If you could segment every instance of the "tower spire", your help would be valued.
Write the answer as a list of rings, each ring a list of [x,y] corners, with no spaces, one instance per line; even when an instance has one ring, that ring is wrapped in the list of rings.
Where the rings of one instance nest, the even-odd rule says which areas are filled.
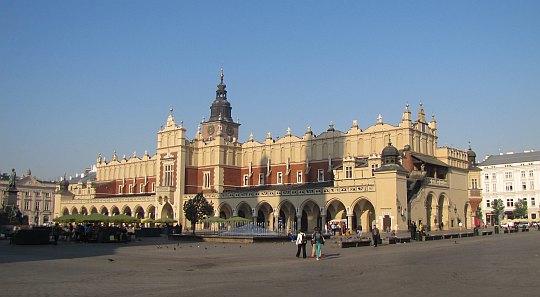
[[[224,85],[223,84],[224,78],[224,74],[223,67],[221,67],[220,72],[220,84]]]

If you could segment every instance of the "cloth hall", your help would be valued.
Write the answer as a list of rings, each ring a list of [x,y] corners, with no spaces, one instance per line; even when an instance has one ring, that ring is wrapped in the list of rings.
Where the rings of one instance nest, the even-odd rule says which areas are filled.
[[[224,218],[241,216],[272,230],[310,230],[331,220],[343,220],[351,230],[360,226],[367,231],[375,224],[384,230],[406,231],[410,221],[422,222],[429,230],[457,229],[460,222],[465,227],[472,226],[472,216],[469,171],[475,165],[474,152],[447,147],[438,147],[437,122],[433,116],[428,122],[423,106],[419,106],[414,120],[410,108],[406,106],[397,125],[385,123],[380,115],[372,126],[362,129],[355,120],[347,130],[341,131],[330,124],[326,131],[317,134],[308,127],[303,135],[293,135],[289,129],[284,137],[277,139],[268,134],[263,141],[255,140],[252,134],[244,143],[238,140],[240,124],[232,120],[232,110],[222,72],[214,100],[211,104],[209,119],[201,123],[193,139],[188,139],[186,129],[175,121],[172,110],[166,122],[157,134],[156,154],[150,156],[146,151],[142,157],[135,155],[119,158],[115,152],[109,161],[99,154],[95,166],[95,178],[72,183],[64,182],[56,194],[55,215],[82,213],[126,214],[140,218],[174,218],[188,228],[182,208],[184,202],[200,192],[214,205],[215,215]]]

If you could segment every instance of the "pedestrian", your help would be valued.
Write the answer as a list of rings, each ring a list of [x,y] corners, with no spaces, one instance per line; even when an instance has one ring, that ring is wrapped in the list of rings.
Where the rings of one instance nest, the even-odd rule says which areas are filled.
[[[379,242],[380,234],[379,230],[375,224],[372,230],[372,236],[374,247],[377,247]]]
[[[301,230],[300,230],[297,236],[296,240],[297,250],[296,256],[298,259],[300,255],[300,251],[302,250],[304,260],[306,257],[306,250],[307,238],[305,233]]]
[[[58,222],[56,222],[54,226],[52,231],[54,240],[54,244],[57,245],[59,237],[62,231],[62,228],[60,227]]]
[[[410,225],[411,239],[414,240],[416,236],[416,226],[415,221],[412,221]]]
[[[320,231],[322,230],[318,227],[315,227],[314,232],[312,235],[312,240],[314,244],[315,249],[315,256],[316,260],[319,260],[322,254],[322,245],[323,245],[325,241],[323,236]]]

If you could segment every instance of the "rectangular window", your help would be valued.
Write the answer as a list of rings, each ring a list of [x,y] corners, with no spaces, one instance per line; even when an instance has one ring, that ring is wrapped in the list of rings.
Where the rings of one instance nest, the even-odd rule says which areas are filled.
[[[472,189],[477,189],[478,187],[478,180],[474,178],[473,178],[471,182],[472,186]]]
[[[25,196],[28,198],[31,198],[31,192],[25,192]]]
[[[259,173],[259,185],[264,185],[265,183],[265,174],[263,173]]]
[[[376,175],[374,173],[374,172],[379,166],[379,164],[372,164],[371,168],[372,166],[372,176]]]
[[[152,192],[156,192],[155,183],[154,181],[152,184]]]
[[[302,171],[297,171],[297,183],[301,183],[303,182],[302,179]]]
[[[145,191],[145,189],[144,184],[140,184],[139,191],[139,193],[144,193]]]
[[[484,188],[486,192],[490,192],[489,184],[486,183]]]
[[[277,184],[282,184],[283,182],[283,176],[282,172],[277,172]]]
[[[203,189],[209,189],[210,187],[210,172],[204,172],[203,175]]]
[[[496,173],[492,173],[492,182],[495,182],[496,180]]]
[[[345,178],[347,179],[351,179],[353,175],[352,168],[351,166],[346,166],[345,169]]]
[[[505,179],[512,179],[512,172],[510,171],[508,171],[504,173]]]
[[[489,174],[485,174],[485,181],[488,181],[489,179]]]
[[[44,204],[44,209],[45,211],[49,211],[50,209],[50,201],[45,201]]]
[[[173,180],[174,182],[173,176],[173,172],[174,168],[173,164],[164,164],[164,170],[163,183],[161,183],[165,186],[173,186]]]
[[[487,208],[491,207],[491,205],[490,200],[486,200],[486,206]]]
[[[249,177],[246,173],[243,177],[243,186],[245,187],[249,185]]]
[[[507,198],[507,207],[512,207],[514,206],[514,202],[513,199],[509,198]]]
[[[532,178],[534,177],[534,171],[533,170],[529,170],[529,177]]]
[[[513,184],[511,183],[506,183],[506,191],[513,191]]]
[[[39,192],[34,192],[34,194],[36,198],[41,197],[41,193]]]
[[[531,202],[531,206],[535,206],[535,198],[533,197],[530,198]]]
[[[25,200],[24,205],[24,209],[26,210],[30,210],[30,202],[32,201],[28,200]]]
[[[129,194],[133,194],[133,184],[130,184],[129,187]]]
[[[523,202],[527,205],[527,198],[523,198]]]
[[[534,181],[530,181],[529,185],[529,189],[532,190],[534,190]]]
[[[35,201],[35,210],[38,211],[40,210],[40,201]]]
[[[318,182],[323,182],[324,180],[324,169],[318,169]]]
[[[119,185],[119,189],[118,192],[119,194],[123,194],[124,185],[123,187],[123,185]]]
[[[492,184],[492,191],[494,192],[498,191],[497,190],[496,184]]]
[[[525,171],[521,171],[521,178],[525,178],[526,176],[526,172]]]
[[[46,192],[48,193],[45,193],[45,197],[47,198],[51,198],[51,196],[52,196],[50,192]]]

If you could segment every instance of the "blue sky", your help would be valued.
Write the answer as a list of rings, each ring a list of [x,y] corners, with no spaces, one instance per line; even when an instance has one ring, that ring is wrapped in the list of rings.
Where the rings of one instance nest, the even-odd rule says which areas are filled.
[[[155,151],[158,128],[165,122],[171,105],[177,122],[183,121],[188,134],[192,138],[202,117],[207,118],[219,79],[219,68],[224,67],[229,100],[233,107],[233,117],[241,122],[240,142],[247,140],[249,132],[261,141],[268,131],[282,136],[290,126],[293,134],[302,135],[309,125],[317,135],[325,130],[331,120],[339,130],[346,131],[355,118],[363,130],[376,122],[379,112],[387,123],[398,124],[406,103],[410,103],[415,119],[419,103],[423,103],[429,117],[434,112],[439,126],[439,144],[466,149],[471,142],[480,159],[489,154],[540,148],[538,133],[540,102],[540,1],[311,1],[0,1],[0,108],[4,131],[0,143],[0,172],[15,168],[20,175],[29,167],[35,176],[50,179],[79,172],[94,163],[98,152],[109,158],[115,149],[119,155]]]

